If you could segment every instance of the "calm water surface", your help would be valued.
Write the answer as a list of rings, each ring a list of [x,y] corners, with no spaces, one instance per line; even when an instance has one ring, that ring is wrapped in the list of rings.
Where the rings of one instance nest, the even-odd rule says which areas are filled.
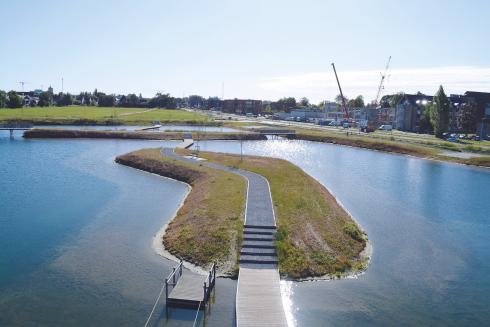
[[[136,149],[176,144],[171,142],[107,140],[9,140],[6,134],[0,134],[0,326],[126,326],[143,325],[164,277],[174,264],[156,255],[151,246],[153,236],[173,214],[186,193],[186,187],[180,183],[114,164],[114,156]],[[489,322],[490,264],[489,226],[490,212],[490,171],[326,144],[280,141],[243,142],[243,153],[280,157],[294,162],[329,188],[349,210],[368,233],[374,247],[374,256],[367,273],[356,279],[324,282],[283,283],[284,297],[291,323],[296,326],[423,325],[485,325]],[[217,284],[216,301],[206,322],[207,326],[233,326],[235,281],[220,279]],[[171,310],[169,319],[161,309],[153,326],[192,326],[195,313],[182,310]],[[201,149],[240,153],[239,142],[200,142]]]
[[[188,188],[181,183],[115,164],[113,157],[136,149],[166,145],[173,146],[173,142],[134,141],[60,140],[23,140],[17,135],[16,140],[8,140],[8,132],[0,135],[0,326],[143,326],[157,296],[163,281],[175,264],[157,255],[152,247],[153,237],[174,213],[186,194]],[[236,282],[225,279],[218,279],[216,303],[207,319],[207,325],[230,326],[234,318],[234,301]],[[195,312],[184,310],[170,310],[168,320],[161,301],[151,326],[188,326],[193,324]]]
[[[289,294],[290,312],[298,326],[377,326],[381,325],[414,326],[480,326],[490,324],[490,238],[490,170],[436,162],[347,147],[301,141],[278,141],[243,142],[244,154],[266,155],[290,160],[319,180],[332,191],[353,215],[367,232],[374,247],[373,259],[367,273],[357,279],[323,282],[283,283],[284,289]],[[240,153],[240,145],[235,142],[200,142],[201,150]]]

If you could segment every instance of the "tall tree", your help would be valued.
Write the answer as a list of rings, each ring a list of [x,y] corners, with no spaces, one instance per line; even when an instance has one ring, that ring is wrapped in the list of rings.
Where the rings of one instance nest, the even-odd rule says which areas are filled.
[[[442,138],[444,132],[447,132],[449,126],[449,122],[450,102],[444,91],[442,84],[434,97],[431,105],[429,105],[429,110],[430,120],[435,132],[436,137]]]
[[[7,106],[10,108],[21,108],[23,105],[23,99],[14,91],[9,91],[8,94]]]
[[[281,109],[280,110],[288,112],[297,107],[296,99],[293,97],[284,97],[277,101],[277,107]]]
[[[355,99],[352,99],[348,101],[348,107],[353,108],[362,108],[365,106],[363,97],[362,95],[358,95]]]
[[[7,104],[7,95],[5,91],[1,90],[0,91],[0,108],[4,108]]]
[[[308,107],[310,105],[309,100],[308,98],[304,97],[302,97],[299,102],[300,106],[304,107]]]
[[[99,107],[113,107],[115,104],[115,96],[113,95],[108,95],[101,93],[99,93],[99,97],[98,104]]]
[[[60,92],[58,96],[57,106],[65,106],[72,105],[73,101],[71,94],[67,93],[62,93]]]
[[[38,106],[42,107],[51,106],[53,101],[51,93],[47,92],[43,92],[39,95],[39,99]]]

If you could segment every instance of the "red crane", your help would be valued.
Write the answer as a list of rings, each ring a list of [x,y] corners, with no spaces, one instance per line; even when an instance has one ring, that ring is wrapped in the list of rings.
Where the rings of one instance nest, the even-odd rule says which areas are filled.
[[[338,77],[334,63],[331,63],[331,64],[333,68],[338,86],[340,93],[342,101],[342,109],[344,113],[344,118],[348,119],[350,118],[348,110],[346,104]]]

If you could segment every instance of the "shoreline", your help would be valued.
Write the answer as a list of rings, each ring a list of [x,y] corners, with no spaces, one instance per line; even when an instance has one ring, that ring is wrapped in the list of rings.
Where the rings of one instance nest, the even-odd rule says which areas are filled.
[[[163,237],[165,234],[169,223],[175,219],[179,210],[181,209],[184,203],[192,189],[192,188],[189,184],[184,182],[144,170],[139,168],[131,167],[118,163],[114,159],[114,163],[126,167],[137,170],[144,173],[156,176],[160,178],[171,180],[175,182],[182,183],[187,187],[187,191],[183,199],[179,204],[171,218],[165,223],[162,226],[153,237],[151,246],[155,253],[156,254],[170,261],[175,261],[173,262],[179,263],[181,259],[178,258],[165,249],[163,242]],[[183,265],[184,267],[193,272],[202,275],[206,275],[209,273],[201,267],[182,259]]]
[[[335,194],[321,182],[307,174],[302,168],[301,170],[304,174],[309,176],[329,193],[336,205],[355,223],[359,230],[363,231],[365,245],[357,256],[356,264],[354,264],[343,272],[331,273],[322,276],[300,277],[289,277],[285,275],[281,276],[283,280],[299,282],[355,278],[366,272],[371,262],[373,250],[372,244],[358,222],[353,216],[345,207]],[[157,231],[152,240],[152,247],[157,254],[167,259],[176,262],[180,262],[179,258],[168,251],[163,243],[163,239],[167,232],[168,226],[177,216],[179,211],[183,206],[188,196],[192,190],[192,186],[185,182],[177,180],[187,185],[187,192],[184,199],[180,203],[171,218]],[[184,260],[184,267],[198,274],[206,274],[205,269],[193,263]],[[218,277],[233,278],[233,276],[228,273],[223,273]],[[152,172],[151,172],[149,173],[174,180],[175,179]],[[148,172],[148,171],[129,165],[129,166],[142,171]],[[121,165],[122,162],[115,161]]]

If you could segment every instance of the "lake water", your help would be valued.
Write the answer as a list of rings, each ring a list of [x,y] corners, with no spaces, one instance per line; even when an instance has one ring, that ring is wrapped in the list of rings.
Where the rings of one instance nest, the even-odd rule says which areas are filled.
[[[490,323],[490,219],[490,170],[436,162],[347,147],[301,141],[270,141],[244,142],[243,153],[284,158],[298,165],[329,188],[353,215],[368,234],[374,248],[373,258],[368,271],[357,279],[323,282],[283,283],[290,297],[291,315],[298,326],[422,326],[482,326]],[[201,150],[241,153],[238,142],[200,142]]]
[[[0,135],[0,326],[143,326],[157,296],[164,279],[176,264],[157,255],[152,247],[153,237],[174,213],[186,194],[188,188],[181,183],[115,164],[115,155],[146,147],[173,146],[175,142],[96,140],[22,140],[17,133],[15,140],[9,140],[7,132]],[[227,279],[218,279],[216,304],[207,320],[210,325],[229,326],[234,317],[235,282]],[[185,310],[170,310],[169,315],[172,319],[164,326],[190,326],[196,313]],[[168,320],[161,301],[152,323],[156,326]]]
[[[155,254],[151,239],[173,214],[187,192],[183,184],[115,164],[113,160],[116,155],[144,147],[171,146],[176,142],[109,140],[24,140],[19,137],[9,141],[7,132],[0,135],[0,326],[126,326],[143,325],[157,295],[163,279],[170,271],[173,263]],[[329,188],[342,202],[367,232],[374,247],[373,259],[367,272],[356,279],[299,283],[281,282],[291,324],[296,326],[411,325],[485,325],[489,322],[490,264],[490,196],[490,171],[346,147],[300,141],[269,140],[265,141],[243,142],[243,153],[280,157],[294,162]],[[205,323],[209,326],[233,326],[236,281],[218,278],[214,305]],[[187,310],[171,310],[168,315],[159,309],[154,326],[192,326],[195,313]],[[231,141],[199,142],[201,150],[240,153],[240,143]]]

